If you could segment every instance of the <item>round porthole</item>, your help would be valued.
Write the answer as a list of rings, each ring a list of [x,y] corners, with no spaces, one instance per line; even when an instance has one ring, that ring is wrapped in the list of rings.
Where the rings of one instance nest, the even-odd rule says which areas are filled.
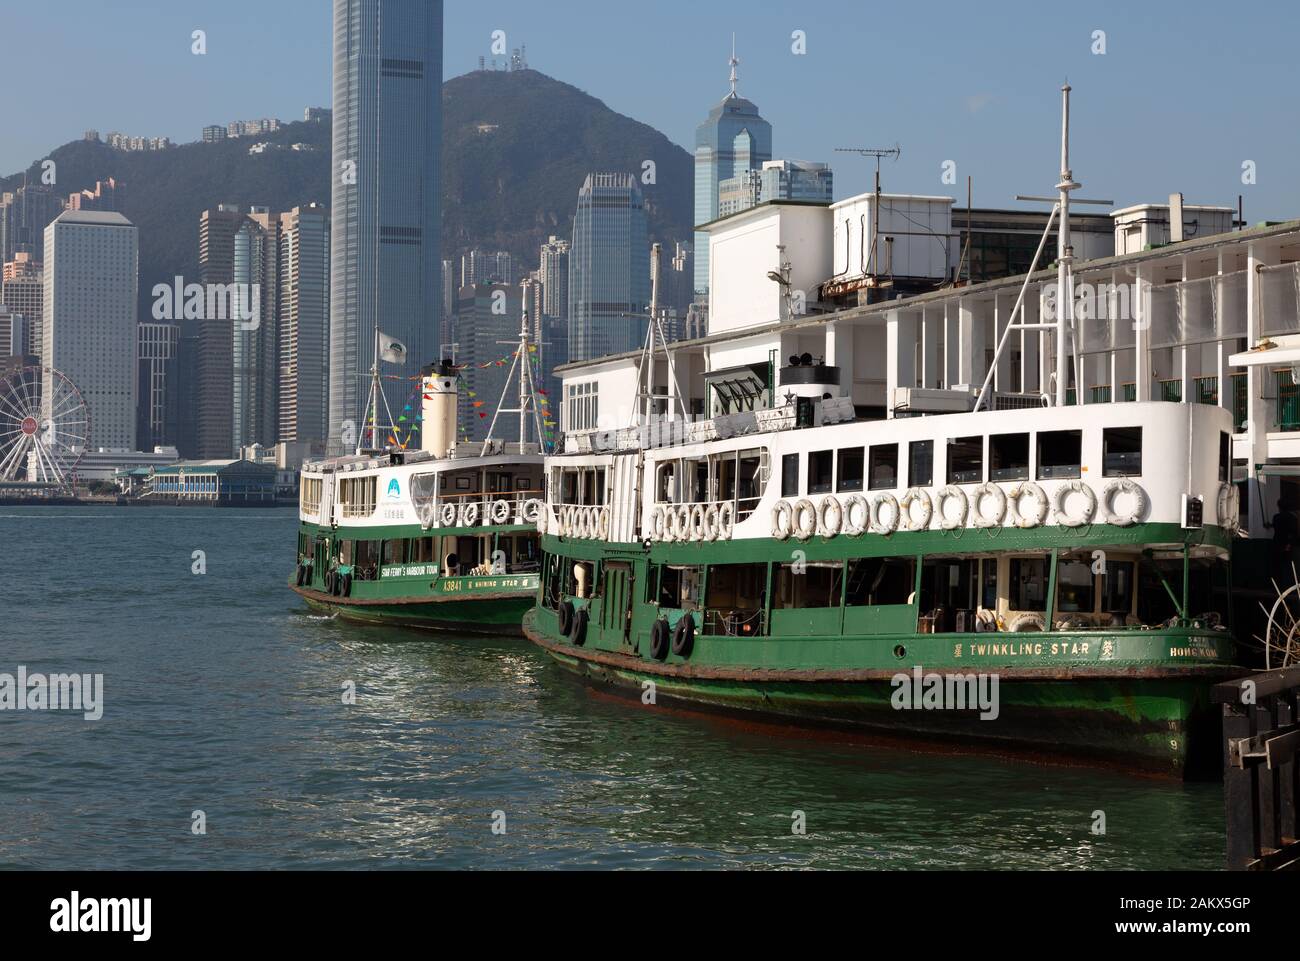
[[[895,647],[893,654],[896,658],[900,660],[904,659],[907,655],[907,651],[905,647],[901,645]]]

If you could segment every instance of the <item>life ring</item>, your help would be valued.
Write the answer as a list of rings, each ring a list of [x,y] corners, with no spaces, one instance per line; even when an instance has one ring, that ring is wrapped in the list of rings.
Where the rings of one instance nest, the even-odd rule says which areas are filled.
[[[658,508],[664,513],[663,534],[662,540],[667,543],[671,543],[677,540],[676,510],[671,506]]]
[[[845,498],[843,505],[843,532],[849,537],[855,539],[862,537],[869,529],[871,525],[871,506],[865,497],[859,494],[853,494]]]
[[[577,537],[578,507],[566,507],[563,513],[563,534],[567,537]]]
[[[606,506],[597,510],[596,525],[596,533],[601,540],[607,540],[609,533],[611,520],[610,513],[610,508]]]
[[[691,534],[691,529],[692,511],[690,505],[681,505],[677,510],[677,522],[676,526],[677,534],[678,541],[689,541]]]
[[[1231,533],[1236,533],[1240,526],[1240,489],[1234,484],[1224,483],[1220,489],[1216,503],[1219,525]]]
[[[666,541],[667,518],[665,509],[660,505],[653,511],[651,522],[651,536],[653,540],[662,541]]]
[[[540,535],[546,535],[549,524],[549,510],[544,508],[538,514],[534,522],[536,529]]]
[[[932,521],[934,513],[934,503],[928,492],[918,487],[914,487],[907,491],[900,502],[900,509],[901,517],[900,526],[907,531],[921,531],[928,530]],[[913,517],[912,506],[917,503],[921,504],[921,518],[919,522]]]
[[[892,494],[884,493],[879,495],[872,501],[870,514],[872,531],[887,537],[896,532],[902,517],[901,507],[898,501]],[[882,508],[887,508],[887,519],[882,518]]]
[[[455,526],[458,511],[456,505],[451,503],[443,504],[440,513],[439,518],[443,527],[451,527]]]
[[[573,618],[572,628],[570,639],[575,646],[581,647],[585,644],[587,627],[589,620],[589,616],[588,612],[585,608],[576,611]]]
[[[568,601],[563,601],[558,608],[558,625],[561,635],[568,637],[572,631],[575,612],[574,605]]]
[[[670,650],[672,632],[666,619],[658,619],[651,630],[651,654],[654,659],[662,662],[666,659]]]
[[[594,539],[597,528],[597,510],[593,507],[586,507],[583,512],[582,528],[584,538],[589,539]]]
[[[473,527],[477,525],[479,518],[479,505],[475,503],[464,504],[461,513],[461,526],[466,527]]]
[[[771,515],[772,534],[775,539],[782,542],[787,541],[794,534],[795,520],[795,510],[789,501],[781,500],[772,508]]]
[[[1112,481],[1107,487],[1103,496],[1103,502],[1106,512],[1106,523],[1116,527],[1127,528],[1140,523],[1149,505],[1149,499],[1142,487],[1130,479],[1125,478]],[[1136,501],[1135,508],[1131,513],[1124,515],[1118,514],[1115,509],[1115,497],[1121,493],[1133,495]]]
[[[685,614],[678,622],[673,632],[671,649],[673,654],[689,660],[693,645],[695,631],[693,619],[690,614]]]
[[[1049,500],[1041,486],[1033,482],[1025,482],[1014,487],[1010,493],[1009,506],[1015,526],[1021,529],[1032,529],[1041,526],[1046,522],[1049,511]],[[1027,495],[1032,497],[1035,503],[1033,515],[1026,515],[1021,509],[1022,500]]]
[[[493,525],[499,526],[505,524],[509,518],[511,510],[510,504],[506,501],[502,500],[498,500],[493,503],[490,515]]]
[[[955,486],[948,486],[939,491],[937,498],[936,508],[940,516],[942,528],[946,531],[951,531],[965,527],[969,512],[969,501],[964,491]],[[949,517],[946,508],[947,503],[951,500],[957,501],[959,506],[959,512],[956,518]]]
[[[710,505],[706,508],[704,518],[704,536],[707,541],[713,542],[718,540],[720,533],[720,507],[716,505]]]
[[[704,505],[698,504],[691,508],[690,517],[690,540],[693,542],[702,542],[705,538],[705,521],[706,509]]]
[[[540,520],[545,508],[545,506],[541,500],[535,499],[531,499],[524,503],[522,511],[522,516],[525,523],[530,524],[536,523]]]
[[[832,538],[838,536],[843,526],[843,507],[835,496],[827,496],[822,501],[818,509],[818,527],[822,536]]]
[[[795,535],[799,541],[804,542],[810,541],[816,533],[818,521],[818,512],[810,500],[804,499],[797,502],[794,507]]]
[[[974,523],[977,528],[987,529],[1001,526],[1007,514],[1008,502],[1007,496],[1000,486],[994,483],[987,483],[975,489],[970,500],[974,517]],[[992,498],[994,505],[994,511],[992,515],[986,514],[982,509],[984,498]]]
[[[1043,632],[1046,628],[1045,618],[1042,614],[1034,613],[1022,613],[1011,622],[1008,628],[1009,632],[1014,633]]]
[[[735,508],[732,503],[728,502],[721,505],[718,514],[718,523],[719,539],[730,541],[733,537],[735,525]]]
[[[1056,492],[1054,505],[1056,521],[1066,528],[1079,528],[1092,523],[1096,515],[1098,504],[1097,498],[1091,487],[1080,479],[1063,485]],[[1066,503],[1071,493],[1078,493],[1084,496],[1085,506],[1082,514],[1072,515],[1066,511]]]

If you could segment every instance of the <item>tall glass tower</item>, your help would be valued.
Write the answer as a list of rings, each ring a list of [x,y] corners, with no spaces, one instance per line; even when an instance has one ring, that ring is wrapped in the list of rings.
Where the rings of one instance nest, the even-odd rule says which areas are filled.
[[[650,297],[650,278],[648,226],[644,200],[635,177],[629,174],[597,173],[588,175],[579,195],[569,260],[568,362],[576,362],[638,349],[643,345]]]
[[[733,41],[729,95],[711,111],[706,121],[697,128],[695,159],[695,223],[698,227],[719,217],[719,184],[749,171],[760,171],[765,161],[772,160],[772,126],[760,116],[756,105],[737,93],[739,61],[735,53]],[[695,290],[698,299],[708,294],[709,283],[709,261],[708,234],[697,232],[695,236]]]
[[[440,185],[443,0],[334,0],[334,50],[330,329],[330,407],[328,449],[334,455],[360,443],[364,430],[376,326],[407,346],[406,368],[384,365],[382,386],[395,415],[399,413],[422,366],[438,360],[441,312]]]

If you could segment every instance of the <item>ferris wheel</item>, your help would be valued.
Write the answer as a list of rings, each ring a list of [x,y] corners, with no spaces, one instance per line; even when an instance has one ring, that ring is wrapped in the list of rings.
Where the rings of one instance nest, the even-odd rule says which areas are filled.
[[[87,449],[90,433],[89,410],[78,388],[68,377],[51,367],[23,367],[0,381],[0,481],[34,481],[70,489],[74,483],[76,469]]]

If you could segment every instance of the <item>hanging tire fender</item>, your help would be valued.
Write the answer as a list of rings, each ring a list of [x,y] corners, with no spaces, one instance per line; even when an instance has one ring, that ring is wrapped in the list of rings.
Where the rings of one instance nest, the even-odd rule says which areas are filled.
[[[661,618],[655,622],[651,630],[651,640],[650,649],[652,658],[657,661],[665,661],[670,651],[672,640],[672,632],[667,620]]]
[[[688,660],[692,651],[695,634],[695,627],[692,615],[688,613],[681,618],[673,631],[671,648],[674,655]]]
[[[575,611],[574,605],[568,600],[561,602],[557,612],[558,616],[558,627],[561,634],[565,637],[570,637],[574,625]]]

